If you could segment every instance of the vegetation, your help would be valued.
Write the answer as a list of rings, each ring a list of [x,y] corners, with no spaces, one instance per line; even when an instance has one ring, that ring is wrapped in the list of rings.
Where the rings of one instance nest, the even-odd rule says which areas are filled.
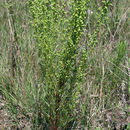
[[[128,0],[98,0],[94,1],[86,0],[32,0],[26,0],[20,1],[16,0],[12,1],[8,0],[2,0],[0,7],[0,44],[0,106],[0,112],[6,111],[7,115],[2,114],[3,121],[0,120],[0,129],[10,129],[49,130],[67,130],[80,129],[87,130],[92,129],[96,130],[101,129],[129,129],[129,115],[130,103],[129,99],[130,87],[130,58],[129,53],[130,49],[129,40],[129,24],[128,19],[130,11],[129,9]]]

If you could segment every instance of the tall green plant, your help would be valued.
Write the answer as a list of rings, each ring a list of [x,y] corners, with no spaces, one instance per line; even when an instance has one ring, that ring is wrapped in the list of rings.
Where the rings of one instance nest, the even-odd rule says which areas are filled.
[[[39,51],[39,56],[42,63],[41,68],[44,73],[42,78],[44,83],[42,89],[45,95],[41,102],[45,105],[41,109],[42,116],[49,124],[50,129],[54,129],[57,130],[58,128],[67,129],[68,127],[72,127],[73,123],[76,119],[76,114],[75,109],[78,104],[78,96],[80,92],[80,84],[84,73],[83,70],[84,69],[86,56],[83,49],[79,54],[79,46],[80,40],[82,36],[83,29],[85,25],[86,15],[87,5],[86,7],[88,1],[84,0],[71,0],[66,1],[54,0],[50,1],[46,0],[33,0],[35,1],[30,0],[29,3],[30,9],[30,13],[32,17],[32,24],[35,30],[35,35],[36,41],[38,45]]]

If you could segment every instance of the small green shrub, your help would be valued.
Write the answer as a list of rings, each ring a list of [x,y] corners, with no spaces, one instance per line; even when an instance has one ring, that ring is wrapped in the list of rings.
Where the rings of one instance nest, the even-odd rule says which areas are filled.
[[[48,2],[50,1],[37,0],[33,1],[29,1],[30,12],[32,19],[32,25],[35,30],[35,37],[38,45],[39,51],[39,56],[41,60],[41,71],[44,72],[42,79],[44,83],[42,90],[44,90],[45,95],[43,101],[44,99],[44,109],[41,108],[41,113],[45,115],[42,117],[44,121],[49,122],[50,128],[56,129],[60,128],[65,129],[68,127],[72,127],[73,123],[76,119],[76,115],[75,108],[78,107],[78,96],[81,90],[80,85],[82,78],[84,74],[84,69],[86,65],[85,60],[87,55],[83,48],[79,54],[80,43],[85,25],[87,5],[88,1],[84,0],[68,1],[64,1],[60,2],[60,0]]]

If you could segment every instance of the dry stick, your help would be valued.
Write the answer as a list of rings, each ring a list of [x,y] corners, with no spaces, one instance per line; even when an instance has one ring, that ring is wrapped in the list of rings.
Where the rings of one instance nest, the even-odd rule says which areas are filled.
[[[103,84],[105,71],[104,66],[104,58],[102,56],[102,62],[101,60],[102,64],[102,77],[101,82],[100,95],[100,102],[101,104],[103,93]]]
[[[12,9],[12,5],[10,8],[10,10],[7,8],[6,7],[7,12],[8,22],[10,30],[10,39],[11,43],[9,49],[10,47],[10,55],[9,53],[10,57],[9,55],[10,60],[9,58],[9,64],[11,64],[11,74],[14,78],[14,74],[16,66],[15,55],[13,51],[15,49],[14,45],[14,41],[15,42],[19,41],[17,40],[17,36],[16,31],[14,25],[15,21],[13,16],[11,14],[11,18],[10,15],[12,11],[13,13]],[[7,3],[7,0],[5,0],[5,3]]]

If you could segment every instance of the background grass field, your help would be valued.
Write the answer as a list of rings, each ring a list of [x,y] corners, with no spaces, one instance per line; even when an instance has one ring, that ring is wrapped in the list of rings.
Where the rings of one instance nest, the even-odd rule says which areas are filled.
[[[100,10],[101,4],[101,0],[90,1],[88,5],[86,24],[78,45],[79,50],[85,47],[87,54],[86,65],[84,71],[84,75],[80,84],[80,93],[78,93],[76,99],[78,103],[72,102],[76,100],[71,98],[71,102],[66,104],[62,103],[64,108],[58,108],[64,111],[63,118],[60,118],[57,128],[50,128],[53,126],[50,122],[47,108],[48,109],[51,105],[46,97],[50,93],[47,93],[45,82],[52,82],[43,78],[46,72],[44,68],[44,62],[39,54],[38,42],[35,36],[36,34],[34,27],[32,26],[33,20],[29,6],[26,0],[0,0],[0,129],[18,129],[22,130],[27,129],[47,130],[48,129],[53,130],[62,129],[69,130],[78,129],[87,130],[92,129],[96,130],[107,129],[117,129],[130,128],[130,119],[129,115],[130,105],[129,97],[130,91],[130,31],[130,4],[129,0],[116,0],[110,1],[111,6],[108,6],[108,11],[101,17],[102,10]],[[67,94],[72,86],[68,80],[66,85],[68,90],[64,90],[63,96],[63,100],[67,100],[70,95],[65,99],[64,98]],[[72,114],[69,114],[67,107],[72,104],[76,104]],[[102,23],[97,23],[100,17]],[[52,107],[52,111],[56,108]],[[53,115],[55,121],[55,114]],[[102,17],[104,18],[102,22]]]

